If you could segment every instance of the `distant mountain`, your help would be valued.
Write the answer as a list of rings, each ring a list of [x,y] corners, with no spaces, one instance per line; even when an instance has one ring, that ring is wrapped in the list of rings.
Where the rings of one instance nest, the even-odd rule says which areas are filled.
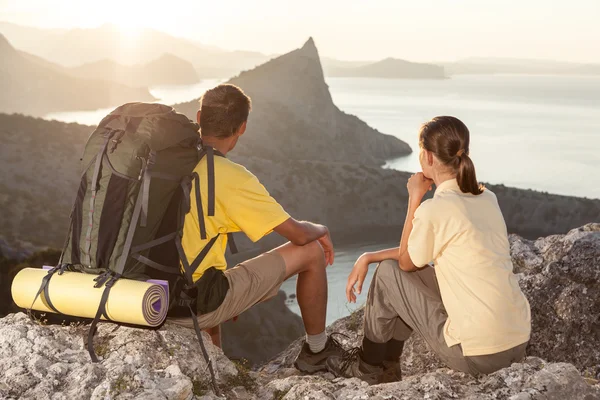
[[[159,58],[146,64],[130,66],[121,65],[108,59],[76,67],[69,70],[71,74],[82,78],[110,80],[129,86],[138,87],[145,87],[157,85],[165,85],[172,84],[176,85],[191,84],[197,83],[199,80],[198,74],[192,64],[182,59],[171,54],[164,54]]]
[[[36,55],[45,54],[51,45],[69,30],[65,29],[52,29],[23,26],[11,23],[0,21],[0,31],[10,42],[14,47]]]
[[[303,47],[274,59],[250,71],[244,72],[228,82],[239,86],[252,97],[253,108],[248,125],[248,130],[236,153],[273,159],[290,160],[311,159],[332,161],[353,162],[358,164],[383,165],[387,159],[408,154],[412,151],[406,143],[393,136],[383,134],[372,128],[358,118],[343,112],[334,104],[324,77],[317,49],[311,37]],[[199,101],[195,100],[187,103],[176,105],[176,109],[195,119]]]
[[[34,56],[28,55],[14,49],[4,36],[0,35],[0,58],[2,62],[0,66],[0,112],[29,114],[37,117],[53,111],[74,110],[91,110],[131,101],[154,101],[154,97],[145,89],[128,87],[123,85],[101,80],[81,79],[70,76],[64,68]]]
[[[467,74],[531,74],[535,75],[540,74],[591,75],[600,74],[600,64],[585,64],[546,60],[526,59],[496,58],[469,58],[450,63],[443,63],[446,70],[450,75]]]
[[[159,58],[165,54],[170,54],[190,62],[196,69],[200,78],[229,77],[267,61],[269,57],[258,52],[235,51],[227,51],[200,44],[192,40],[172,36],[162,32],[150,29],[144,29],[133,35],[126,35],[116,25],[106,24],[97,28],[83,29],[74,29],[66,31],[51,31],[47,34],[47,30],[18,26],[12,24],[0,23],[0,28],[8,27],[7,39],[20,43],[18,48],[64,66],[75,67],[108,59],[122,65],[135,65],[146,64]],[[43,42],[43,46],[38,45]]]
[[[339,69],[344,69],[361,67],[367,65],[372,64],[374,61],[353,61],[339,60],[334,58],[326,57],[321,57],[321,61],[325,77],[326,76],[331,76],[332,73]]]
[[[436,65],[423,63],[416,63],[393,58],[388,58],[374,63],[356,67],[348,67],[330,68],[328,72],[328,76],[335,77],[369,77],[380,78],[403,79],[445,79],[444,67]]]

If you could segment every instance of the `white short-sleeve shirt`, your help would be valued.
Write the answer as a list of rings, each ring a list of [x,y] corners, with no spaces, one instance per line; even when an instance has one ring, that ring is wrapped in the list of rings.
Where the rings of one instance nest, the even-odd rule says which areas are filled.
[[[529,340],[531,329],[530,307],[516,280],[511,259],[506,225],[494,193],[487,189],[480,195],[462,193],[456,180],[452,179],[444,182],[437,187],[433,198],[425,201],[416,209],[412,230],[408,242],[408,251],[411,259],[417,267],[425,267],[430,261],[434,263],[442,300],[448,314],[448,318],[444,327],[444,336],[448,347],[461,343],[464,355],[469,356],[492,354],[507,350]]]

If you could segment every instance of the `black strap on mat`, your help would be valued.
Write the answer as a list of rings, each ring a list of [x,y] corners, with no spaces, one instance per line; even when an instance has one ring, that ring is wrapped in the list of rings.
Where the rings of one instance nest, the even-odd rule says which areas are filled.
[[[99,361],[93,347],[93,337],[95,333],[97,324],[103,315],[108,320],[109,318],[106,311],[106,305],[110,291],[114,284],[121,276],[120,274],[116,274],[111,271],[107,271],[93,280],[97,282],[94,286],[94,288],[98,288],[104,285],[105,287],[103,292],[101,298],[97,312],[90,326],[86,345],[92,362],[96,363]]]
[[[58,272],[59,275],[63,275],[62,274],[68,266],[68,264],[59,264],[59,265],[49,270],[47,274],[43,279],[39,289],[35,296],[29,309],[28,310],[28,315],[32,318],[31,311],[35,303],[40,295],[44,292],[44,298],[48,306],[56,313],[60,313],[51,302],[48,290],[49,283],[54,274]]]

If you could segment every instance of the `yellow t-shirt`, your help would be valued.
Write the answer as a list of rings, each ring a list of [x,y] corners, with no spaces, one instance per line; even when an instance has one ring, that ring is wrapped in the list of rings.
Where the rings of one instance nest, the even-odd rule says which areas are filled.
[[[422,203],[416,211],[408,244],[408,251],[412,261],[418,267],[423,267],[433,260],[443,303],[449,316],[444,327],[444,335],[447,346],[452,346],[460,343],[465,356],[494,354],[512,348],[529,340],[531,329],[530,305],[519,286],[514,274],[505,222],[494,193],[487,189],[480,195],[463,194],[454,179],[443,182],[436,190],[433,198]]]
[[[205,156],[198,164],[194,170],[199,175],[201,196],[207,239],[202,241],[200,234],[198,214],[196,203],[195,187],[190,191],[191,205],[190,210],[185,217],[183,232],[182,245],[190,265],[208,242],[218,234],[221,234],[203,261],[193,274],[193,278],[196,282],[208,268],[213,267],[222,270],[226,269],[225,253],[227,245],[227,233],[243,232],[254,242],[271,232],[277,226],[290,218],[289,214],[282,208],[253,174],[244,167],[223,157],[215,156],[215,216],[207,216],[208,204],[207,173],[207,162]]]

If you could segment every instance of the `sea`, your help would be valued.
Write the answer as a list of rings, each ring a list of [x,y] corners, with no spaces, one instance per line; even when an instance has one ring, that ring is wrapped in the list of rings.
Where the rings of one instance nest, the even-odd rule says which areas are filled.
[[[564,195],[600,199],[600,76],[510,75],[458,75],[446,80],[409,80],[366,78],[327,78],[333,101],[343,111],[357,116],[379,131],[396,136],[409,144],[413,150],[412,155],[386,161],[385,168],[415,172],[419,170],[418,152],[418,130],[422,123],[438,115],[451,115],[460,118],[469,128],[471,135],[470,151],[479,181]],[[349,314],[364,303],[374,266],[370,270],[362,293],[354,305],[345,300],[345,289],[347,277],[359,255],[365,252],[398,245],[394,243],[368,243],[357,246],[347,246],[336,250],[336,262],[327,269],[329,286],[327,324]],[[164,104],[174,104],[199,98],[204,91],[218,84],[223,80],[205,80],[197,84],[184,86],[157,86],[150,89],[151,94]],[[115,107],[100,110],[60,112],[48,114],[43,118],[94,125]],[[288,305],[293,312],[300,313],[295,294],[295,279],[284,283],[283,288],[288,295]]]

